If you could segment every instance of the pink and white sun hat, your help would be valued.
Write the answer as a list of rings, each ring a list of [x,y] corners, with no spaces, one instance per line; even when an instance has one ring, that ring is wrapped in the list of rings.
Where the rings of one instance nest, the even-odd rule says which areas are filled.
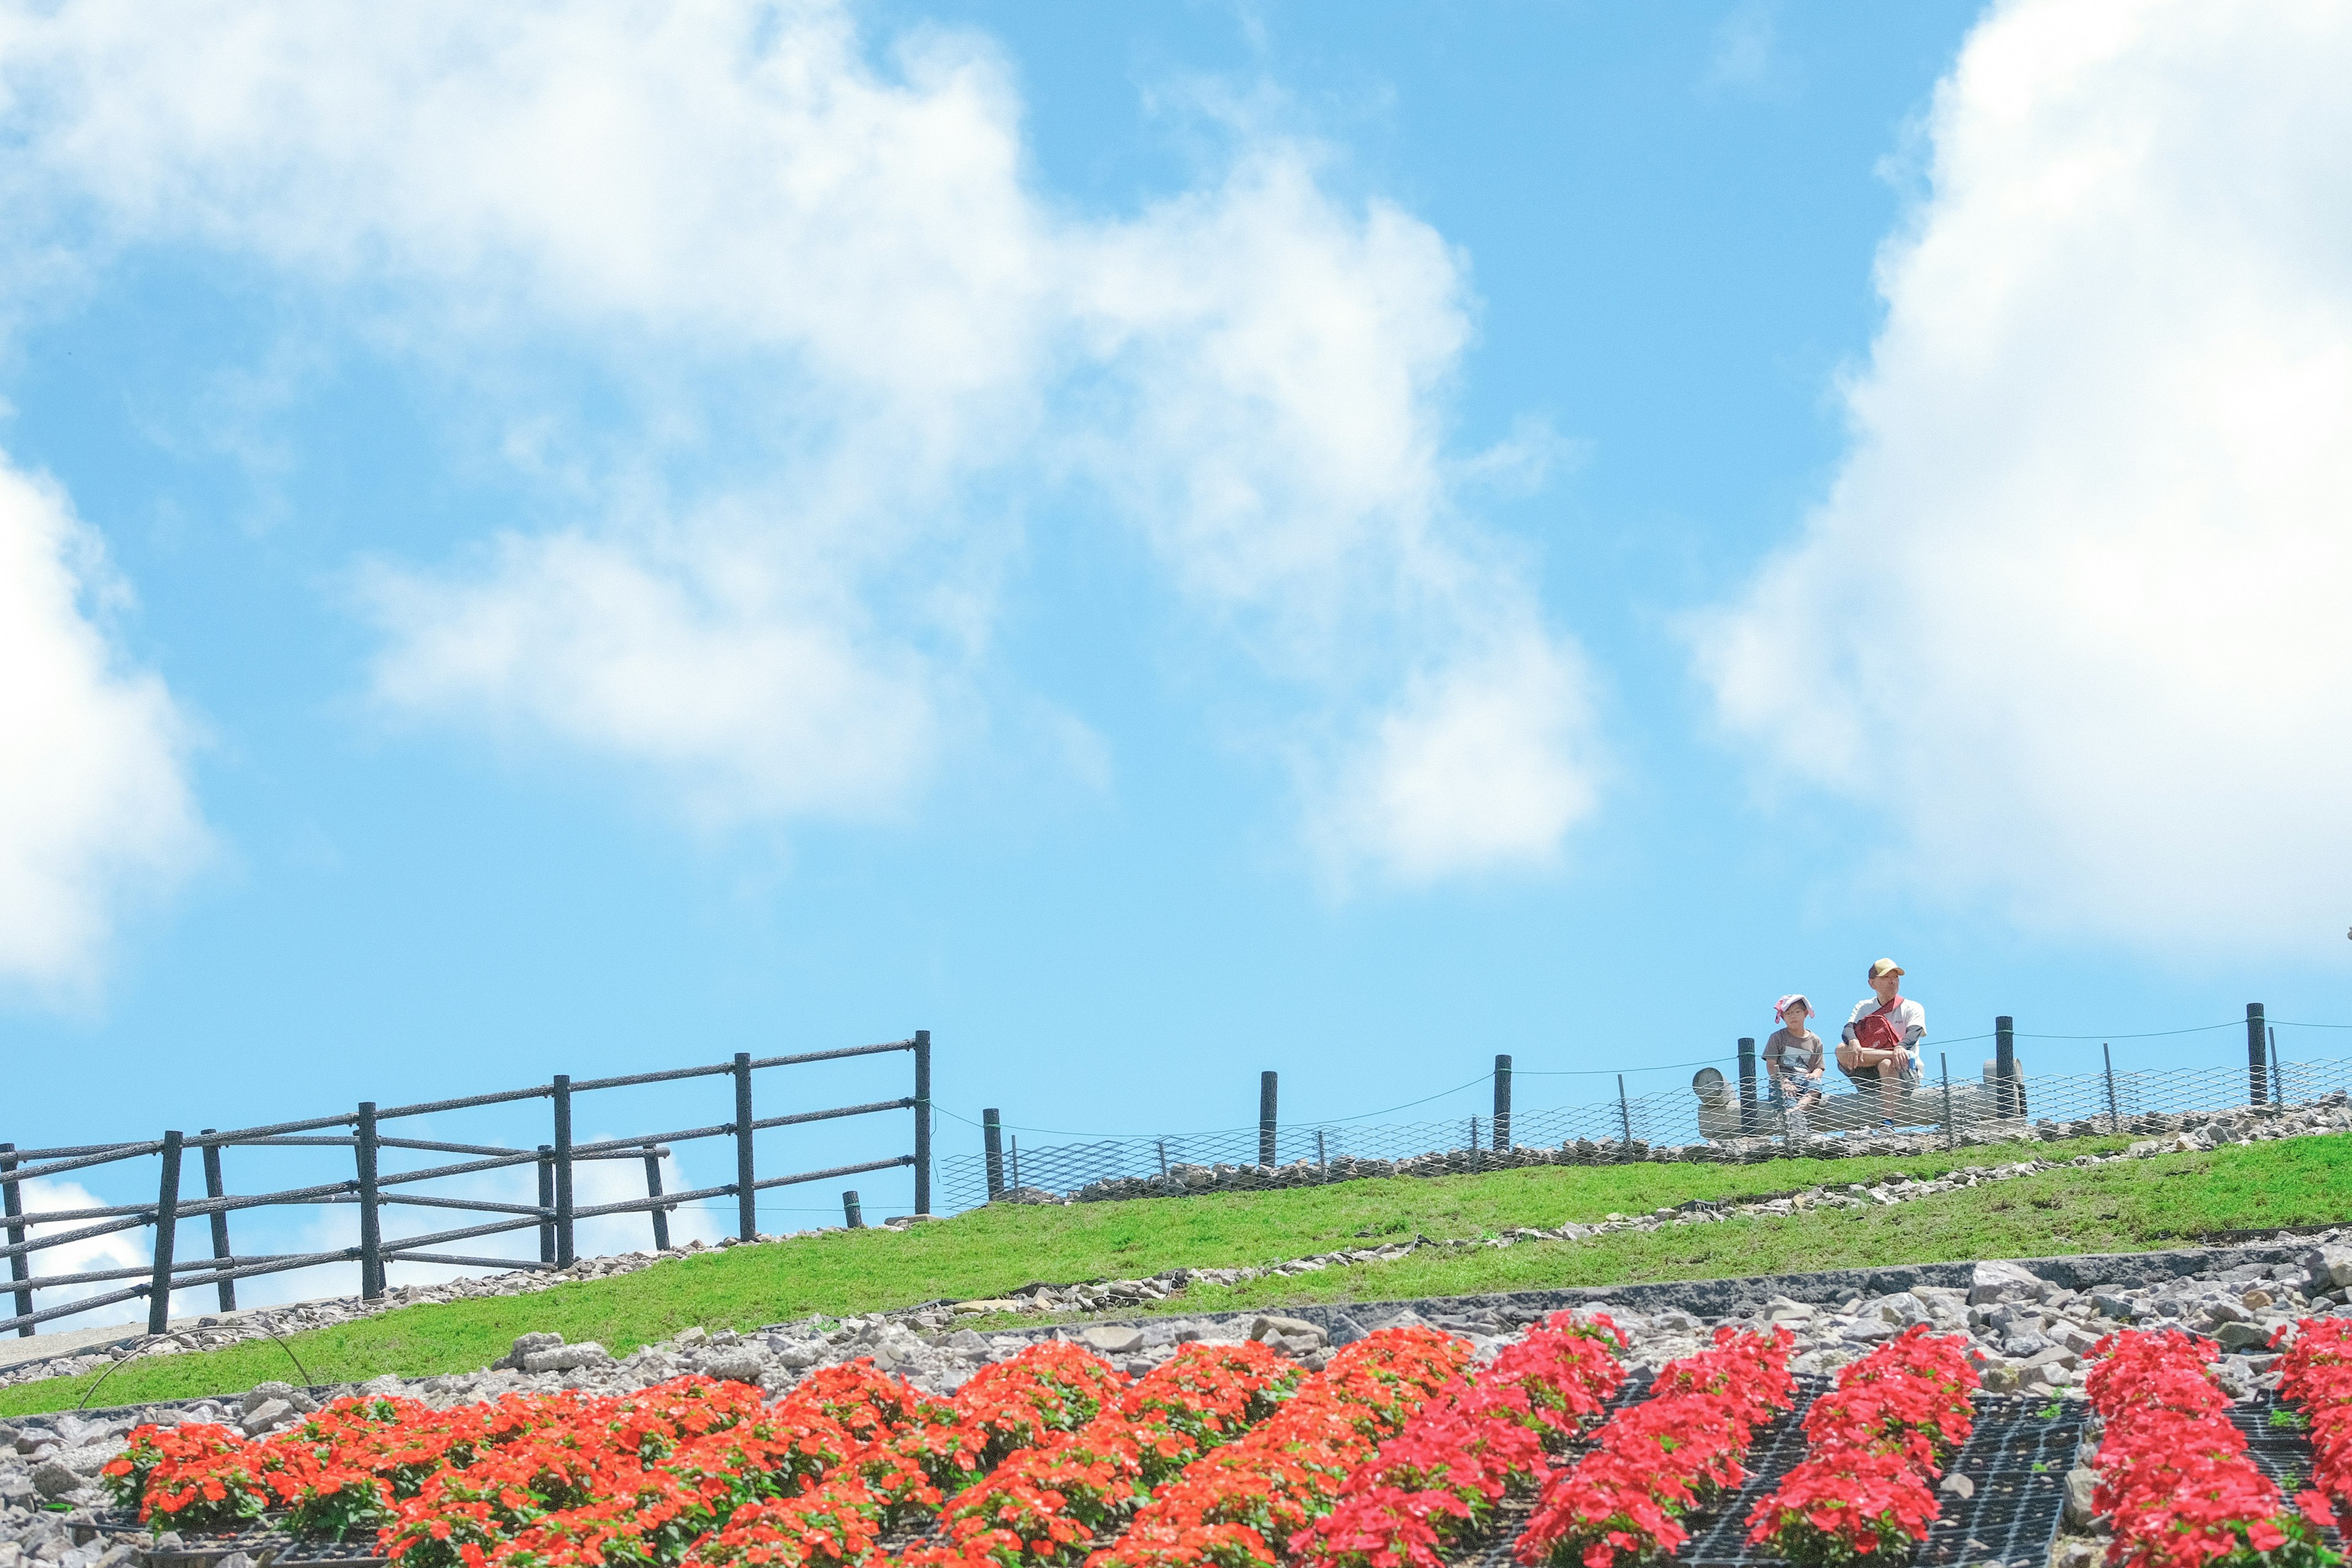
[[[1773,1007],[1776,1020],[1786,1024],[1785,1014],[1792,1005],[1802,1004],[1809,1014],[1813,1010],[1810,1002],[1802,994],[1790,994],[1779,998]]]

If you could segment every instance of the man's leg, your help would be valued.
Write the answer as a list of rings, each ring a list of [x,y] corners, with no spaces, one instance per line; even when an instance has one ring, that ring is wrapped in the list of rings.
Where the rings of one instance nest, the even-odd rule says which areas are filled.
[[[1884,1115],[1887,1121],[1895,1121],[1902,1111],[1902,1094],[1905,1076],[1903,1057],[1900,1053],[1883,1053],[1878,1068],[1880,1077],[1879,1092]]]

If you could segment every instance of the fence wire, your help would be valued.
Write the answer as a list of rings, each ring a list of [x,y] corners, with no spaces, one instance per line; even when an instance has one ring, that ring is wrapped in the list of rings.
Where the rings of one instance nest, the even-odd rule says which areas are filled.
[[[1811,1105],[1785,1104],[1767,1080],[1743,1085],[1704,1071],[1690,1088],[1564,1107],[1391,1124],[1309,1124],[1025,1145],[1013,1136],[1000,1152],[947,1156],[938,1163],[942,1206],[951,1212],[997,1202],[1101,1201],[1303,1185],[1380,1176],[1431,1176],[1543,1164],[1614,1163],[1645,1160],[1761,1160],[1801,1152],[1814,1156],[1871,1152],[1881,1138],[1935,1134],[1954,1144],[2120,1133],[2148,1137],[2176,1130],[2183,1117],[2236,1112],[2261,1114],[2352,1097],[2352,1059],[2274,1063],[2258,1073],[2242,1061],[2228,1067],[1999,1078],[1991,1063],[1968,1080],[1930,1076],[1900,1083],[1853,1085],[1833,1067],[1824,1077],[1830,1091]]]

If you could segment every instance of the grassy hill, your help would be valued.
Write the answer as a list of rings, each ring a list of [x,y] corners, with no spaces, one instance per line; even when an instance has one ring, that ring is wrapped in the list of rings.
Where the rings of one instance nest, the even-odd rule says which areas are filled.
[[[555,1330],[573,1341],[596,1339],[617,1355],[689,1326],[749,1328],[814,1313],[835,1315],[1005,1293],[1029,1282],[1144,1277],[1167,1268],[1255,1265],[1409,1236],[1466,1237],[1658,1208],[1691,1199],[1755,1195],[1806,1186],[2115,1149],[2113,1139],[1901,1158],[1520,1170],[1444,1179],[1354,1182],[1325,1188],[1068,1206],[991,1208],[903,1231],[840,1232],[684,1258],[630,1276],[567,1284],[539,1294],[415,1307],[290,1338],[310,1382],[326,1383],[478,1369],[527,1330]],[[1890,1263],[2160,1248],[2212,1233],[2352,1220],[2352,1137],[2333,1135],[2054,1172],[1884,1208],[1752,1220],[1504,1248],[1418,1253],[1400,1260],[1221,1289],[1199,1284],[1158,1307],[1160,1311],[1202,1311],[1291,1301],[1367,1300],[1650,1279],[1716,1278]],[[241,1390],[268,1377],[301,1381],[281,1346],[266,1342],[125,1365],[108,1379],[98,1403],[114,1405]],[[94,1374],[0,1389],[0,1415],[71,1406],[84,1395]]]

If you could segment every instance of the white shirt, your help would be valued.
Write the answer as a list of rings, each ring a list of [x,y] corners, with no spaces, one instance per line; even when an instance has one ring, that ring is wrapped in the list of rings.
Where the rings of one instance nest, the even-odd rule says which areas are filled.
[[[1898,998],[1896,1005],[1887,1012],[1888,1019],[1896,1028],[1907,1054],[1915,1055],[1925,1032],[1925,1014],[1922,1005],[1909,998]],[[1882,1005],[1874,994],[1856,1005],[1843,1033],[1844,1039],[1853,1039],[1856,1026],[1865,1017],[1879,1011]]]

